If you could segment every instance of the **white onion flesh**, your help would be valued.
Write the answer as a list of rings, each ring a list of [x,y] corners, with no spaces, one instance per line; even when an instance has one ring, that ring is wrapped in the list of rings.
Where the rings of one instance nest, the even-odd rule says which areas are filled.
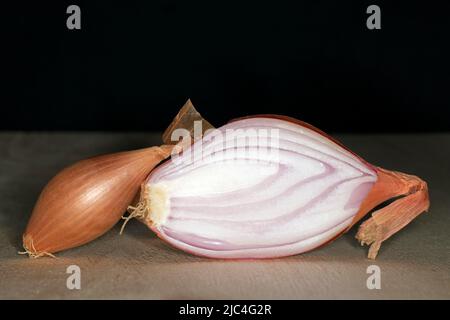
[[[271,258],[303,253],[324,244],[341,233],[349,226],[361,205],[377,179],[376,172],[359,158],[325,136],[303,125],[280,119],[263,117],[255,117],[235,121],[217,129],[222,138],[212,133],[194,144],[190,150],[156,168],[147,179],[146,186],[150,191],[150,202],[159,204],[154,207],[153,218],[156,222],[152,228],[162,239],[183,250],[194,254],[216,258]],[[247,138],[244,144],[232,145],[235,137],[226,134],[229,130],[242,129]],[[266,134],[277,133],[277,146],[270,145],[274,140],[263,139]]]

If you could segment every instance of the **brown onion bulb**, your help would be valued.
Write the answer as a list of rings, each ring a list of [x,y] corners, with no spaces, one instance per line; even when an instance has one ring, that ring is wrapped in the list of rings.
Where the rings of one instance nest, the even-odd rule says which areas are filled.
[[[135,196],[139,189],[140,184],[155,166],[170,155],[173,145],[164,145],[160,147],[152,147],[133,151],[123,152],[100,156],[80,161],[64,169],[51,180],[43,190],[35,206],[23,237],[23,246],[30,257],[39,257],[81,245],[101,236],[115,225]]]

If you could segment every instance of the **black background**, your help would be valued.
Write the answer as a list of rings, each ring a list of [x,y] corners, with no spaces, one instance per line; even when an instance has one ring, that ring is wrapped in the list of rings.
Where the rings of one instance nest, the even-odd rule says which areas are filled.
[[[191,98],[198,110],[216,126],[232,118],[250,114],[265,113],[285,114],[302,119],[330,132],[446,131],[450,129],[449,68],[450,1],[270,1],[244,1],[233,3],[229,1],[85,1],[49,1],[19,2],[15,8],[7,12],[9,19],[3,44],[6,84],[2,86],[0,130],[163,130],[187,98]],[[68,30],[66,26],[66,8],[70,3],[81,6],[81,30]],[[381,7],[381,30],[368,30],[366,26],[366,7],[374,3]]]

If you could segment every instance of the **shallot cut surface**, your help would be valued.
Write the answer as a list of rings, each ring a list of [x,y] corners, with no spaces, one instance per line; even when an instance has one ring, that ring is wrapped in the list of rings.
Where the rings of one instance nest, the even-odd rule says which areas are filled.
[[[276,118],[264,117],[254,117],[234,121],[205,136],[202,140],[195,142],[192,147],[158,167],[150,174],[143,191],[149,203],[147,220],[152,229],[163,239],[180,249],[199,255],[217,258],[263,258],[287,256],[311,250],[335,238],[349,227],[362,204],[377,180],[377,174],[375,168],[331,139],[308,126]]]

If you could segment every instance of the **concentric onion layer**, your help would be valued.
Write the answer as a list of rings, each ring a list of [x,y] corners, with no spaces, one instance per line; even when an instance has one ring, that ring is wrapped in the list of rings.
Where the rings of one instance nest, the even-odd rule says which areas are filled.
[[[176,247],[194,254],[216,258],[261,258],[278,257],[302,253],[325,243],[344,231],[348,227],[377,178],[375,171],[353,154],[326,137],[305,126],[276,118],[255,117],[232,122],[205,136],[202,141],[198,141],[188,150],[155,169],[147,179],[147,188],[159,192],[151,192],[150,203],[159,203],[154,214],[160,217],[152,229],[163,239]]]

